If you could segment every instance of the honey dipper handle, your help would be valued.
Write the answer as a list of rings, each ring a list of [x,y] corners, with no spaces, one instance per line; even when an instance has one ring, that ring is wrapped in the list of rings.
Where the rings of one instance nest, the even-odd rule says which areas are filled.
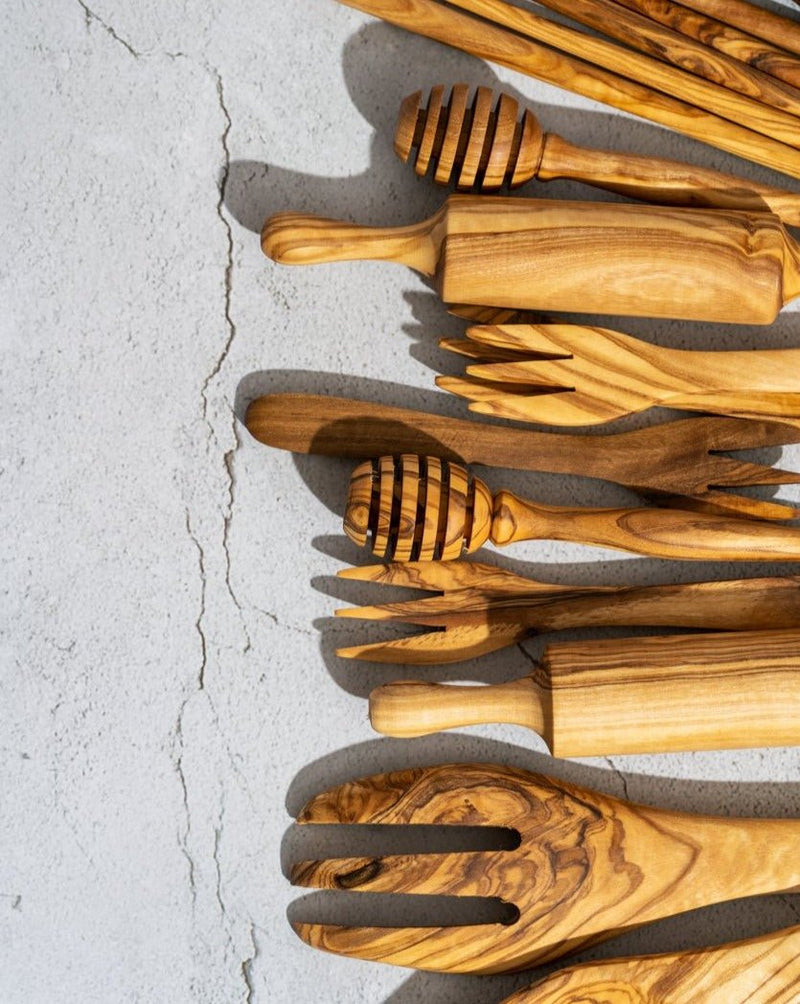
[[[515,541],[535,539],[558,539],[628,551],[661,558],[695,560],[775,561],[800,561],[800,528],[772,525],[696,512],[655,508],[627,508],[605,509],[554,507],[523,501],[506,490],[495,494],[490,536],[492,541],[501,546]]]
[[[382,260],[405,264],[427,275],[432,275],[435,271],[439,253],[438,225],[443,216],[443,211],[431,219],[414,225],[399,227],[369,227],[312,215],[283,212],[269,217],[264,224],[261,236],[262,250],[266,256],[281,264],[315,264],[351,260]]]

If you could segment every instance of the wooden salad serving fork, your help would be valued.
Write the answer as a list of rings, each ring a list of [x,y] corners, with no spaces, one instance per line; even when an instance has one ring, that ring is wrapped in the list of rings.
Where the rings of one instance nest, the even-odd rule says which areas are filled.
[[[437,594],[423,598],[336,610],[336,616],[427,628],[422,633],[336,649],[338,656],[375,662],[424,665],[452,663],[474,658],[516,643],[534,634],[589,627],[678,627],[695,629],[740,631],[790,629],[800,624],[800,576],[790,576],[638,586],[572,586],[534,581],[497,566],[465,560],[393,563],[341,569],[338,577],[396,587],[412,587]]]
[[[658,346],[610,329],[572,324],[515,324],[470,326],[466,339],[442,339],[439,345],[476,361],[466,367],[467,378],[438,376],[436,385],[469,400],[472,411],[497,417],[562,426],[587,426],[605,423],[656,406],[794,423],[800,422],[800,349],[721,351],[680,350]]]
[[[512,767],[490,764],[449,764],[376,775],[340,785],[312,799],[296,818],[299,824],[482,826],[507,829],[512,849],[363,856],[298,862],[291,868],[291,881],[298,886],[359,892],[485,897],[514,905],[516,918],[507,923],[420,927],[343,926],[303,922],[293,923],[296,932],[306,943],[338,954],[434,971],[492,973],[519,970],[589,946],[631,928],[707,905],[759,894],[800,891],[800,821],[793,819],[732,819],[661,810],[640,805]]]
[[[800,428],[783,424],[718,417],[695,417],[635,430],[601,435],[558,434],[458,419],[375,403],[324,395],[281,393],[260,397],[249,404],[245,420],[249,433],[266,445],[298,452],[363,459],[374,455],[415,453],[434,455],[451,461],[584,476],[608,480],[669,505],[760,519],[790,519],[799,515],[797,508],[781,503],[720,490],[726,488],[800,482],[800,474],[723,456],[721,451],[762,448],[800,441]]]

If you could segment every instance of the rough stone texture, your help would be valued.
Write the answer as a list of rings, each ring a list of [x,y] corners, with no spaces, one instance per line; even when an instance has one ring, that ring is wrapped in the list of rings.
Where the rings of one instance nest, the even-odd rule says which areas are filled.
[[[433,396],[430,367],[459,368],[435,350],[435,337],[460,330],[420,279],[404,269],[364,263],[285,271],[263,260],[255,233],[267,212],[292,207],[378,223],[416,220],[442,198],[395,160],[389,138],[401,96],[440,81],[503,82],[523,99],[539,102],[545,125],[579,142],[667,154],[769,177],[721,153],[375,23],[328,0],[169,4],[11,0],[2,44],[4,184],[2,525],[4,541],[0,710],[4,779],[0,834],[0,996],[4,1002],[183,1001],[498,1002],[531,975],[482,980],[410,973],[314,953],[295,939],[285,917],[295,895],[280,871],[292,857],[321,852],[319,837],[290,830],[291,813],[322,786],[387,767],[445,759],[498,758],[662,804],[694,810],[790,815],[800,808],[800,758],[794,749],[564,763],[548,761],[532,735],[500,726],[410,742],[375,740],[366,721],[365,694],[398,670],[341,663],[332,654],[335,644],[368,636],[370,629],[329,623],[334,606],[375,596],[332,580],[342,563],[364,560],[339,534],[346,463],[270,452],[251,440],[239,421],[248,398],[277,389],[323,390],[461,413],[461,403]],[[776,897],[678,919],[605,945],[594,954],[660,950],[755,933],[800,919],[798,897]],[[645,561],[567,545],[531,544],[501,559],[560,581],[649,581],[735,573],[732,566],[702,569]],[[628,321],[627,330],[656,335],[666,344],[727,347],[796,344],[797,312],[789,309],[769,330]],[[489,477],[552,501],[609,502],[626,496],[608,485],[511,474]],[[521,674],[540,648],[534,640],[518,650],[439,674],[439,678],[502,679]],[[547,194],[588,195],[574,186],[553,184]],[[783,465],[800,464],[796,449],[784,451]],[[291,910],[324,910],[318,899]]]

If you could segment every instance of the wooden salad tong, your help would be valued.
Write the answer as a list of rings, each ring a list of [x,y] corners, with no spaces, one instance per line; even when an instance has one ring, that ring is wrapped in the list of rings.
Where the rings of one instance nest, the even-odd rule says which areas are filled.
[[[294,213],[280,213],[265,221],[261,245],[268,258],[283,264],[309,264],[358,259],[403,263],[434,279],[445,303],[479,304],[521,309],[643,316],[758,324],[771,324],[782,307],[800,293],[800,246],[774,214],[627,204],[592,203],[491,196],[451,195],[432,218],[410,226],[377,228]]]
[[[381,685],[370,694],[370,718],[374,728],[385,735],[409,738],[462,726],[497,723],[517,724],[537,732],[556,757],[600,756],[800,745],[800,628],[786,630],[580,640],[551,644],[530,676],[498,685],[461,685],[403,681]]]
[[[530,580],[501,567],[465,560],[429,562],[401,562],[341,569],[338,577],[396,587],[412,587],[436,594],[424,598],[336,610],[336,616],[428,628],[422,633],[336,649],[337,656],[377,662],[425,665],[454,663],[479,656],[519,642],[533,634],[589,627],[668,627],[739,631],[787,629],[800,626],[800,576],[792,576],[638,586],[568,586]]]
[[[636,804],[516,768],[492,764],[449,764],[376,775],[343,784],[313,798],[296,817],[299,824],[435,825],[504,828],[514,849],[362,856],[296,862],[291,870],[291,881],[298,886],[359,892],[492,898],[513,905],[517,913],[510,923],[418,927],[362,926],[295,922],[292,927],[305,943],[342,955],[435,971],[495,973],[522,969],[587,947],[633,927],[715,903],[761,894],[800,891],[800,821],[793,819],[730,819],[663,810]]]
[[[404,455],[397,457],[386,456],[360,464],[352,475],[344,518],[344,531],[359,547],[368,544],[377,556],[400,561],[451,559],[478,549],[488,541],[500,546],[517,541],[537,539],[566,540],[656,557],[687,560],[800,561],[800,528],[672,509],[648,508],[576,508],[541,504],[523,500],[504,490],[492,494],[484,482],[470,474],[464,466],[432,457]]]
[[[794,423],[800,422],[800,349],[725,351],[680,350],[654,345],[618,331],[574,324],[475,325],[467,330],[466,339],[442,339],[439,345],[473,360],[466,368],[467,379],[439,375],[436,385],[469,400],[469,410],[502,418],[564,426],[586,426],[600,424],[656,406]]]

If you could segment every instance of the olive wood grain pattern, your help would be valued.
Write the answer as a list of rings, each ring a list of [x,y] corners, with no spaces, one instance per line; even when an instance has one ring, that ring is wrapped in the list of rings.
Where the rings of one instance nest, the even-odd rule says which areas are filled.
[[[588,963],[564,969],[504,1000],[503,1004],[795,1004],[800,998],[800,927],[793,927],[758,937],[716,947]]]
[[[422,589],[437,594],[416,599],[336,610],[336,616],[396,624],[408,624],[429,629],[417,634],[336,649],[338,656],[375,662],[426,665],[452,663],[476,657],[516,643],[533,634],[587,627],[668,627],[736,631],[788,629],[800,625],[800,576],[791,576],[640,586],[568,586],[534,581],[495,566],[464,560],[441,562],[401,562],[344,569],[337,573],[341,578]]]
[[[491,764],[447,764],[373,776],[341,785],[312,799],[296,818],[299,824],[458,825],[504,827],[519,835],[519,847],[502,850],[351,857],[296,862],[291,870],[291,881],[298,886],[367,892],[493,897],[514,905],[520,914],[515,922],[433,927],[338,926],[334,924],[294,923],[294,930],[306,943],[338,954],[434,971],[492,973],[522,969],[589,946],[630,928],[707,905],[753,895],[786,892],[800,887],[800,824],[797,820],[731,819],[688,814],[638,805],[516,768]]]
[[[769,10],[745,0],[680,0],[685,6],[716,19],[728,25],[736,27],[757,37],[769,41],[782,48],[796,54],[800,54],[800,23],[796,20]]]
[[[610,329],[570,324],[472,326],[467,332],[467,342],[445,338],[439,345],[480,360],[466,367],[467,380],[446,376],[437,377],[437,386],[468,399],[472,411],[502,418],[564,426],[597,425],[656,406],[794,423],[800,422],[800,350],[699,351],[664,348]]]
[[[478,87],[470,104],[468,85],[455,84],[446,98],[442,84],[432,89],[426,101],[420,90],[403,99],[396,126],[394,148],[401,160],[407,162],[415,152],[414,170],[423,177],[434,163],[433,181],[443,185],[454,183],[457,189],[492,192],[504,185],[514,188],[534,178],[544,182],[557,179],[574,180],[643,201],[672,205],[773,212],[789,225],[800,226],[800,193],[758,183],[723,172],[662,158],[614,152],[577,146],[555,134],[547,133],[529,108],[520,115],[518,103],[509,94]],[[477,171],[465,171],[466,151],[479,147]]]
[[[414,737],[468,725],[503,723],[520,725],[537,732],[556,757],[600,756],[800,745],[800,628],[777,632],[762,631],[607,639],[556,643],[546,648],[537,668],[525,678],[488,686],[441,684],[405,680],[380,686],[370,694],[370,719],[377,732],[396,737]]]
[[[485,483],[471,475],[460,465],[434,458],[412,459],[403,455],[364,462],[352,474],[344,516],[344,532],[360,547],[368,543],[378,556],[393,559],[411,538],[411,560],[453,558],[481,547],[488,540],[500,547],[516,541],[538,539],[565,540],[657,557],[687,560],[800,561],[800,528],[672,509],[648,508],[577,508],[539,504],[521,499],[503,489],[493,495]],[[400,521],[394,499],[406,496],[408,480],[416,486],[416,520]],[[435,545],[420,550],[420,541]],[[389,527],[387,535],[379,531],[384,525]]]
[[[262,248],[269,258],[283,264],[305,264],[358,259],[383,260],[406,264],[435,279],[443,301],[550,311],[573,311],[758,324],[772,323],[783,305],[800,293],[800,247],[774,215],[731,211],[511,198],[495,196],[451,195],[434,217],[412,226],[374,228],[288,213],[270,217],[262,230]]]
[[[650,83],[640,83],[558,50],[431,0],[339,0],[345,5],[490,61],[658,123],[711,145],[796,177],[800,177],[800,154],[796,148],[655,89]],[[615,61],[622,50],[617,48],[612,56]]]
[[[684,3],[674,3],[667,0],[615,0],[620,5],[640,13],[661,24],[759,69],[796,87],[800,85],[800,59],[785,49],[693,10]]]
[[[769,447],[800,441],[800,429],[790,425],[713,417],[686,419],[603,436],[586,436],[516,429],[332,396],[288,393],[260,397],[249,404],[244,422],[252,435],[266,445],[297,452],[362,459],[378,454],[421,453],[455,461],[536,471],[581,475],[615,482],[643,495],[658,498],[682,508],[765,519],[788,519],[800,516],[800,510],[786,504],[720,490],[738,486],[800,482],[800,474],[720,455],[721,451]]]

